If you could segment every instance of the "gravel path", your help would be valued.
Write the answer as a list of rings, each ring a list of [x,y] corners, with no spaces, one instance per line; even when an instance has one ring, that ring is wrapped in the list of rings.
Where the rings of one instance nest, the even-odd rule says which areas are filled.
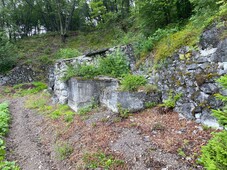
[[[18,98],[10,100],[10,110],[12,117],[12,122],[10,132],[6,140],[8,152],[7,159],[14,161],[16,160],[22,170],[52,170],[56,169],[53,164],[50,158],[50,154],[45,147],[41,144],[40,139],[41,141],[40,135],[42,132],[42,123],[44,120],[42,116],[38,114],[24,108],[25,97],[21,98]]]

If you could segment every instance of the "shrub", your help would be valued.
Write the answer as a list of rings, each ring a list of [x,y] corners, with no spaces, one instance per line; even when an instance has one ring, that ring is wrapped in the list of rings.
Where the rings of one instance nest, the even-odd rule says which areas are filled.
[[[71,66],[68,67],[66,74],[63,78],[64,81],[65,79],[65,81],[73,77],[81,77],[87,79],[93,79],[94,77],[99,75],[99,71],[98,71],[97,67],[96,67],[93,65],[81,64],[77,64],[75,67]]]
[[[0,106],[0,169],[5,170],[19,170],[19,167],[15,165],[15,162],[10,162],[5,160],[6,151],[5,140],[4,142],[3,137],[4,135],[5,137],[9,130],[10,116],[9,110],[8,106],[9,107],[8,103],[1,103]]]
[[[78,64],[75,66],[69,66],[67,70],[67,72],[63,79],[65,81],[75,76],[77,77],[81,77],[87,79],[91,79],[95,77],[95,76],[102,75],[109,76],[117,78],[121,77],[125,74],[129,73],[129,65],[126,59],[122,53],[118,51],[117,52],[110,54],[109,54],[104,58],[99,58],[98,61],[97,65],[91,64]]]
[[[116,52],[109,54],[104,58],[100,58],[98,62],[98,68],[101,75],[104,75],[113,77],[118,78],[118,77],[122,77],[122,75],[129,73],[129,65],[123,53],[118,50]]]
[[[157,104],[156,102],[146,102],[145,105],[146,108],[152,108],[158,105]]]
[[[169,108],[174,108],[176,104],[176,103],[180,98],[182,95],[183,94],[178,94],[174,95],[173,92],[170,92],[168,99],[164,100],[162,105],[161,103],[160,106],[163,106]]]
[[[120,90],[121,89],[123,91],[137,91],[139,87],[146,85],[147,81],[145,77],[143,77],[145,76],[135,75],[128,74],[124,76],[121,82]]]
[[[80,56],[81,54],[77,49],[69,48],[64,48],[66,49],[61,49],[56,53],[55,58],[60,59],[71,58]]]
[[[3,73],[11,69],[16,62],[16,57],[15,53],[16,54],[14,45],[11,43],[9,41],[5,35],[4,33],[0,32],[0,73]]]
[[[223,96],[219,94],[217,97],[224,102],[225,106],[221,109],[217,110],[213,110],[213,115],[217,118],[220,125],[224,126],[225,128],[222,132],[216,133],[213,134],[213,138],[209,141],[207,145],[202,147],[202,150],[201,159],[198,161],[203,164],[206,169],[211,170],[223,170],[227,169],[227,158],[226,160],[227,152],[227,144],[226,146],[227,140],[227,130],[226,132],[227,124],[227,96]],[[227,75],[224,76],[217,80],[224,89],[227,89]]]

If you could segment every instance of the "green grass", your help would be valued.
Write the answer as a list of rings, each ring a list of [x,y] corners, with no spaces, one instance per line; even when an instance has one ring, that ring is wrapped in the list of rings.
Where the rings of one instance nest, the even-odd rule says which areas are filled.
[[[47,89],[47,85],[45,83],[41,82],[31,82],[33,83],[28,83],[20,84],[13,86],[13,88],[16,92],[15,95],[18,96],[25,96],[31,94],[35,94],[45,89]]]
[[[57,158],[60,160],[64,160],[70,156],[73,152],[74,149],[73,146],[66,142],[58,142],[55,147],[55,151],[57,155]]]
[[[0,169],[5,170],[19,170],[19,167],[14,163],[16,162],[10,162],[5,160],[6,150],[5,141],[3,139],[4,135],[5,137],[9,131],[9,127],[10,119],[9,104],[5,102],[4,103],[0,103]]]
[[[88,153],[84,154],[83,159],[83,160],[85,164],[86,168],[90,169],[94,169],[99,168],[107,170],[111,169],[115,169],[115,168],[120,166],[124,164],[124,161],[116,159],[111,155],[105,155],[107,154],[100,152],[96,152],[98,153]]]
[[[28,100],[26,102],[25,107],[31,109],[35,109],[41,114],[45,115],[54,120],[58,119],[62,117],[64,121],[68,123],[72,123],[74,119],[75,112],[72,111],[68,105],[54,104],[56,105],[50,105],[51,101],[50,96],[48,93],[43,93],[45,92],[41,93],[40,93],[29,96]]]

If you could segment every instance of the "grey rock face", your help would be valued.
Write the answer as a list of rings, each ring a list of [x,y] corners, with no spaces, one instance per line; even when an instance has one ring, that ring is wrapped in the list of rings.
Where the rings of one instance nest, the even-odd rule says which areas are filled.
[[[33,66],[25,65],[25,64],[16,67],[6,74],[4,75],[0,75],[0,85],[12,85],[24,83],[28,83],[30,82],[42,80],[46,78],[46,80],[48,76],[44,76],[49,74],[47,74],[48,67],[39,68],[41,69],[39,70],[35,70],[31,67]]]

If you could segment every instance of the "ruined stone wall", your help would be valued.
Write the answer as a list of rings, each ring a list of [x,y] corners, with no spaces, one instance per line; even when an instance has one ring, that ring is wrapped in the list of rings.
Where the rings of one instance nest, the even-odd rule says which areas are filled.
[[[216,79],[226,74],[227,72],[227,39],[221,40],[218,38],[223,30],[223,28],[217,28],[215,25],[202,34],[200,44],[199,50],[190,49],[189,47],[183,47],[171,57],[167,58],[164,62],[155,65],[156,69],[152,70],[150,69],[155,67],[151,60],[148,59],[138,72],[140,74],[147,75],[151,84],[156,84],[162,93],[162,100],[166,100],[172,91],[174,95],[178,94],[182,94],[182,97],[177,101],[176,106],[174,110],[179,113],[183,116],[187,118],[194,119],[198,122],[211,126],[218,126],[217,122],[211,115],[211,110],[219,108],[223,105],[221,102],[215,99],[215,94],[219,93],[227,95],[227,92],[220,89],[219,85],[216,83]]]
[[[126,55],[130,63],[131,69],[134,74],[138,74],[145,75],[148,79],[150,84],[155,84],[161,93],[152,94],[149,100],[147,100],[147,94],[138,93],[120,92],[116,90],[117,85],[111,86],[107,86],[100,91],[96,89],[100,94],[97,95],[93,88],[99,88],[100,82],[89,82],[91,93],[89,100],[93,97],[98,97],[98,101],[113,111],[117,111],[117,104],[120,103],[126,108],[132,111],[144,109],[145,102],[153,101],[158,102],[166,100],[171,92],[173,95],[182,94],[181,98],[176,102],[176,107],[173,109],[183,116],[190,119],[194,119],[198,122],[211,126],[218,126],[217,122],[211,115],[211,110],[222,107],[222,103],[215,98],[215,94],[219,93],[227,95],[227,92],[222,90],[216,82],[216,79],[223,75],[227,74],[227,39],[220,39],[220,35],[226,27],[222,28],[218,27],[214,24],[202,34],[199,48],[195,50],[188,47],[183,47],[172,56],[164,60],[164,62],[155,65],[152,60],[148,58],[138,70],[135,69],[135,58],[133,54],[132,46],[122,46],[121,49]],[[49,77],[49,88],[53,93],[55,101],[64,104],[69,103],[74,106],[78,104],[74,96],[71,94],[76,92],[73,88],[81,86],[86,87],[85,82],[80,82],[77,80],[70,80],[71,84],[63,81],[62,80],[69,64],[82,63],[84,62],[89,63],[95,62],[96,53],[66,60],[59,60],[55,65]],[[109,52],[113,52],[116,48],[106,49],[102,55],[104,56]],[[82,91],[87,89],[85,87]]]
[[[14,85],[22,83],[26,83],[36,81],[40,81],[42,80],[47,81],[48,79],[48,73],[49,67],[47,66],[40,66],[39,68],[35,68],[31,65],[23,64],[16,67],[7,73],[5,74],[0,75],[0,86],[3,85]]]

